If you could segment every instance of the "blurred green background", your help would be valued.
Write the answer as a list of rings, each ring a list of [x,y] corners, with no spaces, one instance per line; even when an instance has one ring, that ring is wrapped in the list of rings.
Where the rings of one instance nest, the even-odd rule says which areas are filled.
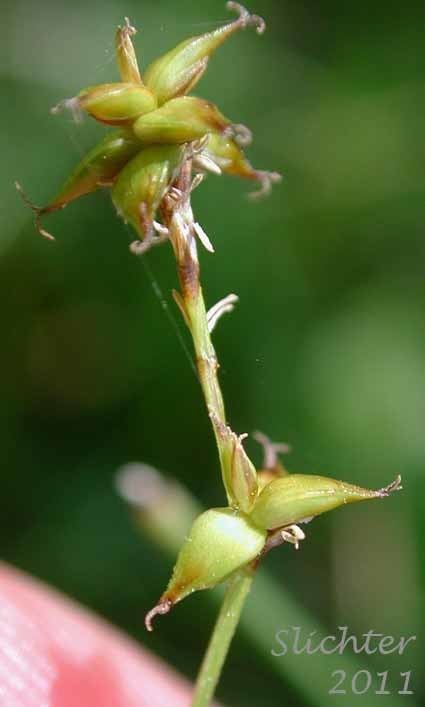
[[[211,176],[193,197],[197,215],[216,247],[215,256],[202,253],[203,277],[208,304],[233,291],[241,300],[235,313],[221,322],[215,336],[230,421],[238,432],[260,429],[294,447],[286,461],[291,470],[328,475],[376,488],[402,473],[405,491],[384,503],[364,504],[335,512],[307,526],[308,538],[299,554],[286,547],[271,554],[263,564],[276,583],[319,618],[330,635],[342,624],[359,634],[372,629],[396,636],[419,636],[404,656],[360,656],[361,666],[375,672],[389,669],[394,692],[401,688],[398,672],[412,670],[413,696],[399,699],[419,706],[424,699],[423,662],[425,500],[425,288],[423,90],[424,3],[257,0],[251,8],[266,18],[269,30],[261,39],[250,30],[231,39],[214,57],[196,93],[219,103],[222,112],[252,127],[255,140],[248,154],[256,166],[281,171],[285,178],[266,201],[252,204],[244,197],[252,185]],[[191,345],[169,292],[177,282],[170,248],[158,248],[143,261],[130,255],[127,245],[133,236],[117,217],[106,192],[88,196],[49,218],[47,227],[58,237],[54,245],[38,237],[12,183],[18,178],[35,203],[46,203],[103,129],[88,120],[76,126],[69,116],[51,117],[48,108],[87,85],[117,80],[113,46],[114,29],[126,14],[139,29],[135,42],[142,65],[187,36],[204,32],[229,18],[221,1],[126,0],[81,2],[17,0],[2,7],[0,146],[0,332],[1,554],[4,559],[54,585],[116,623],[193,679],[216,613],[206,591],[186,600],[148,636],[142,625],[143,613],[155,603],[169,577],[172,561],[139,532],[114,487],[115,470],[126,461],[142,460],[181,480],[206,506],[221,505],[224,501],[212,436],[195,376],[181,342]],[[269,651],[239,632],[217,696],[232,707],[314,704],[301,682],[282,675],[273,665],[274,630],[270,630]],[[263,597],[254,587],[250,600],[260,623]],[[372,695],[356,699],[372,706],[383,698]],[[247,447],[258,463],[262,455],[253,441]],[[288,626],[276,612],[275,631]],[[316,703],[335,699],[321,692]],[[329,688],[334,662],[329,658]]]

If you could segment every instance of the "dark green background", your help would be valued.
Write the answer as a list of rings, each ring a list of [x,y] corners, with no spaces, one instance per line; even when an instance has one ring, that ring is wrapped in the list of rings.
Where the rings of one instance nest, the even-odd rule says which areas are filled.
[[[402,472],[404,492],[382,504],[366,504],[338,511],[308,526],[308,538],[299,554],[283,547],[267,558],[266,568],[325,623],[330,634],[341,624],[359,633],[372,629],[394,635],[418,634],[417,646],[400,659],[371,662],[372,669],[412,670],[419,705],[424,652],[420,637],[424,606],[425,388],[424,89],[424,3],[257,0],[253,9],[268,20],[268,31],[261,39],[250,30],[230,40],[215,56],[196,93],[217,102],[225,114],[252,127],[255,140],[248,154],[256,166],[282,171],[284,178],[267,200],[252,205],[244,196],[252,185],[210,176],[194,197],[196,214],[215,245],[216,255],[201,254],[205,292],[210,304],[231,291],[241,296],[237,311],[219,325],[215,338],[230,421],[239,432],[258,428],[293,445],[289,469],[332,476],[378,488]],[[112,483],[118,465],[141,459],[182,480],[208,507],[224,503],[215,450],[195,377],[172,322],[152,288],[152,276],[163,292],[172,318],[191,349],[170,292],[176,281],[171,250],[164,246],[147,256],[148,269],[127,251],[132,234],[118,219],[106,193],[88,196],[47,221],[58,240],[53,245],[35,235],[29,214],[13,189],[18,178],[36,203],[48,202],[75,162],[103,131],[88,120],[75,126],[69,116],[51,117],[48,108],[86,85],[117,80],[112,44],[115,27],[126,14],[140,30],[135,42],[142,65],[186,36],[206,31],[227,18],[223,2],[165,1],[17,2],[3,7],[0,46],[1,93],[0,172],[0,418],[1,486],[0,539],[3,558],[51,583],[121,626],[193,678],[215,613],[204,592],[187,600],[148,637],[142,626],[142,614],[156,601],[168,578],[172,562],[137,532]],[[302,687],[278,680],[264,654],[240,637],[236,640],[218,697],[234,707],[302,705]],[[259,462],[259,449],[249,440],[248,449]]]

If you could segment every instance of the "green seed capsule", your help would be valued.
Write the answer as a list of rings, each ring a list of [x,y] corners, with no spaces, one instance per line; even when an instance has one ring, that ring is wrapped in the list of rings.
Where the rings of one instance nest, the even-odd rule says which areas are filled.
[[[87,154],[76,167],[55,198],[45,207],[39,210],[40,214],[50,212],[62,208],[72,201],[101,187],[111,186],[120,171],[140,150],[140,142],[130,133],[122,131],[115,131],[107,136],[91,150]]]
[[[187,96],[168,101],[165,105],[141,117],[134,123],[133,128],[135,135],[144,143],[158,143],[179,144],[192,141],[201,138],[207,133],[222,132],[230,125],[230,121],[224,117],[213,103],[194,97]]]
[[[222,172],[230,175],[243,177],[250,179],[258,179],[258,171],[254,169],[246,157],[243,151],[234,138],[225,135],[211,134],[208,142],[203,152],[215,162],[220,168]]]
[[[141,115],[155,109],[158,105],[155,97],[145,86],[129,83],[109,83],[86,88],[73,98],[63,100],[50,111],[55,115],[68,108],[73,114],[76,120],[80,119],[83,109],[99,121],[111,125],[123,126],[129,125]]]
[[[194,158],[195,165],[208,171],[216,171],[211,169],[212,162],[220,168],[221,172],[250,179],[257,180],[260,186],[259,190],[251,193],[250,197],[255,198],[269,194],[273,184],[281,180],[281,176],[276,172],[270,172],[254,169],[245,156],[239,144],[246,144],[249,140],[249,131],[243,126],[237,126],[233,125],[221,135],[215,134],[210,134],[208,143],[199,155]],[[240,133],[236,138],[227,135],[227,132],[233,132],[237,134],[238,129]],[[204,156],[207,160],[202,160]]]
[[[336,508],[341,505],[387,496],[393,491],[399,488],[400,482],[399,477],[389,486],[379,490],[372,490],[366,489],[340,481],[325,477],[310,475],[292,474],[272,481],[266,485],[259,496],[250,517],[255,524],[264,529],[271,530],[300,522],[307,518],[313,517]]]
[[[142,81],[134,48],[131,38],[136,34],[136,29],[129,24],[128,18],[126,18],[126,24],[122,27],[118,27],[116,34],[116,57],[121,79],[124,82],[136,84],[142,84]]]
[[[149,234],[156,211],[170,184],[174,179],[176,171],[181,164],[183,153],[183,148],[179,146],[162,146],[158,145],[144,149],[126,165],[118,177],[112,189],[112,200],[118,212],[126,222],[130,222],[139,234],[143,237]]]
[[[256,528],[245,514],[236,512],[228,507],[209,510],[201,514],[195,521],[183,545],[174,568],[172,577],[165,593],[161,598],[161,602],[170,602],[174,604],[195,591],[213,587],[227,579],[231,574],[243,567],[256,558],[264,547],[266,536],[265,531]]]
[[[203,35],[192,37],[184,41],[152,63],[147,69],[144,75],[145,84],[156,94],[160,105],[173,98],[187,94],[199,80],[205,71],[209,57],[223,42],[235,32],[249,25],[255,26],[258,32],[262,32],[265,26],[263,20],[257,16],[252,15],[236,3],[228,3],[228,8],[237,11],[240,15],[237,20]]]
[[[80,108],[87,111],[93,117],[101,122],[111,125],[129,124],[142,115],[155,109],[157,105],[154,95],[144,86],[128,83],[111,83],[88,88],[80,93],[77,99]]]
[[[40,234],[49,239],[54,240],[53,236],[43,228],[41,221],[44,215],[65,207],[71,202],[102,187],[111,187],[122,169],[141,149],[140,143],[133,134],[123,130],[117,130],[106,135],[101,142],[91,149],[79,163],[68,178],[60,191],[50,203],[43,207],[35,206],[26,196],[19,184],[16,185],[23,198],[35,214],[35,225]]]

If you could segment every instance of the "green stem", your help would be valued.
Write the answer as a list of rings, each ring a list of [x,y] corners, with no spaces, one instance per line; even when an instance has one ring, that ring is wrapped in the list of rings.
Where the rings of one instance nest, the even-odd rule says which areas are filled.
[[[177,205],[172,204],[170,208],[162,210],[164,221],[169,229],[171,242],[173,246],[181,289],[178,301],[191,334],[195,351],[198,374],[207,407],[211,418],[215,420],[213,427],[219,455],[223,481],[230,504],[231,496],[227,487],[225,449],[218,425],[226,425],[224,402],[218,378],[219,364],[211,338],[208,324],[207,311],[200,282],[200,270],[193,227],[193,216],[190,199],[191,164],[189,159],[181,170],[177,184],[184,197]]]
[[[187,293],[182,284],[183,298],[189,327],[192,337],[195,351],[198,374],[205,400],[209,413],[214,415],[214,419],[223,425],[226,425],[224,402],[217,374],[219,366],[214,347],[212,343],[208,327],[206,309],[201,286]],[[231,503],[231,496],[227,486],[225,452],[217,424],[212,424],[219,455],[223,482],[227,494],[228,502]]]
[[[181,289],[181,294],[176,297],[191,334],[196,356],[197,370],[216,439],[221,465],[222,476],[229,503],[231,502],[230,490],[227,486],[226,471],[226,459],[227,451],[220,432],[220,426],[226,426],[224,402],[217,374],[219,366],[209,329],[207,313],[200,282],[200,271],[196,244],[194,220],[190,202],[191,182],[191,163],[188,159],[180,172],[176,185],[183,197],[176,202],[172,199],[163,211],[164,223],[168,226],[171,242],[173,246]],[[197,680],[192,707],[207,707],[214,693],[229,647],[237,626],[245,599],[251,586],[253,570],[248,568],[236,574],[229,585],[206,653]]]
[[[194,695],[192,700],[191,707],[208,707],[213,696],[232,639],[238,624],[243,606],[250,589],[253,577],[252,572],[245,571],[237,574],[229,584],[206,652],[197,678]]]
[[[200,284],[195,293],[192,291],[184,295],[185,306],[196,355],[197,368],[207,407],[212,410],[220,421],[225,425],[225,411],[223,398],[217,374],[219,365],[215,351],[208,328],[206,308]]]

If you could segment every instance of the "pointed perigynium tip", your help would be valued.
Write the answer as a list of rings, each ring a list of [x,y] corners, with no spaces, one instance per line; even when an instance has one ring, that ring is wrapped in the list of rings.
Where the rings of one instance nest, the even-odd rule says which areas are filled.
[[[152,623],[153,619],[158,615],[164,615],[168,613],[171,609],[173,605],[170,600],[163,600],[161,599],[156,606],[151,609],[146,615],[144,620],[147,631],[152,632],[154,627]]]
[[[382,488],[376,491],[377,497],[383,498],[388,496],[393,492],[402,490],[401,479],[401,475],[398,475],[393,482]]]
[[[26,194],[21,185],[18,181],[15,181],[15,187],[21,197],[26,205],[31,209],[34,215],[34,224],[36,229],[40,235],[49,240],[54,241],[55,239],[53,235],[44,229],[41,223],[41,219],[42,215],[46,213],[50,210],[55,210],[44,207],[39,207],[32,203]]]
[[[123,26],[119,25],[118,28],[121,32],[122,35],[125,36],[131,37],[137,34],[137,30],[131,23],[129,17],[124,17],[124,24]]]
[[[282,175],[277,172],[272,172],[261,170],[256,170],[256,177],[258,180],[260,185],[259,189],[255,191],[248,194],[248,198],[255,200],[260,199],[270,194],[273,184],[278,183],[282,180]]]
[[[82,122],[83,118],[83,113],[81,109],[79,97],[75,96],[73,97],[64,99],[50,109],[50,115],[57,115],[63,112],[68,110],[71,112],[74,122],[78,123]]]

